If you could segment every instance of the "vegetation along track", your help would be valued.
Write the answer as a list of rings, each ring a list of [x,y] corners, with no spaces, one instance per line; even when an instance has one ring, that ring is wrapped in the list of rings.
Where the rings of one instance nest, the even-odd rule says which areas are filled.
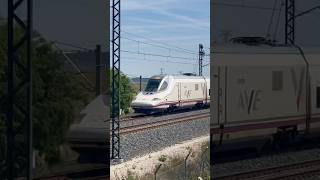
[[[227,175],[214,178],[217,180],[234,180],[238,179],[259,180],[265,180],[286,179],[302,179],[308,177],[312,177],[320,174],[320,160],[315,160],[311,161],[307,161],[293,164],[275,167],[271,167],[252,171],[247,172],[243,172],[230,175]]]
[[[203,114],[188,115],[190,116],[183,117],[179,117],[166,119],[158,121],[150,122],[128,126],[120,128],[120,134],[127,134],[141,131],[146,130],[157,128],[170,125],[181,123],[198,120],[202,120],[205,118],[209,118],[211,114],[207,113],[201,113]]]

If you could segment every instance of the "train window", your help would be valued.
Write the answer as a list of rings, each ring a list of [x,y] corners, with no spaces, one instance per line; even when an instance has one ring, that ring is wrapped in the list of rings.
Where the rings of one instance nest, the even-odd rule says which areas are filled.
[[[210,95],[210,88],[209,90],[209,97]]]
[[[169,84],[165,81],[164,81],[159,90],[160,91],[162,91],[166,89],[168,85]]]
[[[317,87],[316,91],[317,101],[317,108],[320,108],[320,87]]]
[[[275,91],[281,91],[283,88],[283,72],[281,71],[273,71],[272,74],[272,90]]]
[[[158,88],[161,81],[161,78],[160,80],[156,79],[149,79],[149,80],[145,89],[145,92],[156,92]]]
[[[199,89],[198,84],[195,84],[195,90],[197,91]]]

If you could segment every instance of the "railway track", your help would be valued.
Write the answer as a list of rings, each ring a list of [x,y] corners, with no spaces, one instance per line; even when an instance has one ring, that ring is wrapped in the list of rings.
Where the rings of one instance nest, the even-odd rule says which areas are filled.
[[[162,120],[153,121],[134,124],[120,127],[120,134],[123,135],[131,133],[134,133],[146,130],[154,129],[157,128],[176,124],[181,123],[183,123],[191,121],[203,120],[205,118],[209,118],[211,113],[207,112],[206,113],[202,113],[190,115],[182,117],[174,117]],[[84,140],[80,138],[69,138],[69,142],[73,148],[84,148],[101,149],[105,149],[109,147],[104,139],[103,140],[95,141],[97,139],[91,140]],[[110,129],[110,134],[112,133]]]
[[[165,126],[173,125],[175,124],[182,123],[190,121],[203,120],[204,118],[208,118],[210,117],[210,113],[204,113],[200,114],[190,115],[186,117],[171,118],[163,120],[151,122],[144,123],[128,126],[127,126],[120,128],[120,134],[126,134],[138,132],[145,130],[148,130],[157,128]]]
[[[125,116],[120,118],[120,121],[129,121],[135,119],[137,119],[147,117],[152,115],[139,114],[135,114],[133,115]]]
[[[307,161],[294,164],[287,165],[275,167],[271,167],[247,172],[243,172],[219,177],[215,177],[214,179],[219,180],[241,180],[245,179],[250,180],[265,180],[286,179],[302,179],[308,177],[313,177],[317,175],[320,175],[320,160],[314,160],[312,161]]]
[[[54,173],[48,175],[40,176],[33,178],[36,180],[60,180],[79,179],[84,179],[97,180],[108,179],[109,177],[109,166],[107,165],[100,165],[102,166],[94,167],[85,167],[74,169],[62,171]]]
[[[145,118],[150,117],[157,117],[165,115],[172,115],[182,113],[190,112],[195,111],[196,113],[196,111],[208,109],[209,108],[195,108],[191,109],[183,109],[172,112],[169,112],[164,114],[160,112],[159,113],[147,114],[135,113],[121,117],[120,121],[126,122],[124,121],[129,121],[137,119]]]

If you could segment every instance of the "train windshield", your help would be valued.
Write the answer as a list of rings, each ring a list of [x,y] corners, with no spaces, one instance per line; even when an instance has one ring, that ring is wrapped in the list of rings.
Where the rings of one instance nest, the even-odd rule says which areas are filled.
[[[159,85],[161,81],[161,79],[149,79],[149,80],[145,89],[145,92],[156,92],[158,89]]]

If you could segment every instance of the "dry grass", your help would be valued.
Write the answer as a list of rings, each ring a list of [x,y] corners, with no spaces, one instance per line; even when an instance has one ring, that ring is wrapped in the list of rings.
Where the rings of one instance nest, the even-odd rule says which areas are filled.
[[[163,164],[159,172],[161,174],[168,172],[168,170],[172,169],[176,166],[180,171],[181,161],[183,166],[184,158],[188,153],[191,149],[194,154],[189,156],[188,163],[191,164],[197,159],[197,152],[202,152],[201,148],[205,142],[209,141],[209,135],[204,137],[196,138],[192,140],[166,148],[160,151],[148,154],[144,156],[135,158],[131,160],[117,165],[111,166],[110,171],[111,179],[128,179],[132,180],[139,179],[144,180],[153,179],[154,177],[153,175],[157,166],[161,163]],[[172,176],[176,176],[173,173]]]

